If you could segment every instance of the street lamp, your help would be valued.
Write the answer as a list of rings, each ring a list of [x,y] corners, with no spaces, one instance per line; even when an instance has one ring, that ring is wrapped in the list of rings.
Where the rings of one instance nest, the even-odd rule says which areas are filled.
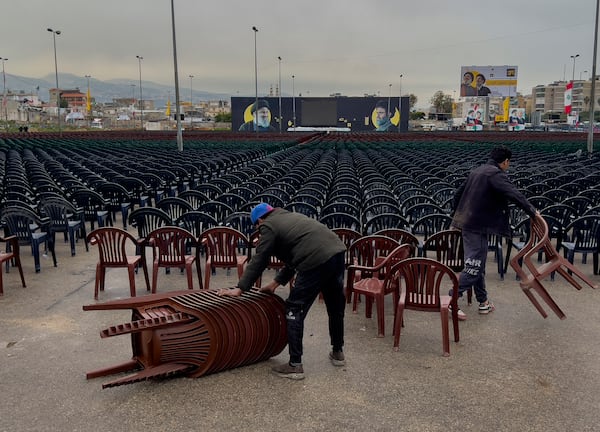
[[[135,84],[130,84],[130,85],[132,89],[132,118],[134,118],[135,102]],[[134,129],[135,127],[135,120],[133,120],[131,124],[131,128]]]
[[[388,115],[389,115],[391,108],[391,99],[392,89],[392,85],[390,82],[389,87],[388,105]]]
[[[282,109],[281,88],[281,60],[282,60],[281,56],[278,56],[278,86],[279,106],[279,131],[281,134],[282,130]]]
[[[295,75],[292,75],[292,85],[293,105],[293,127],[295,131],[296,125],[296,111],[295,92]]]
[[[179,82],[177,57],[176,40],[175,14],[174,7],[174,0],[171,0],[171,13],[172,31],[173,53],[174,75],[175,90],[176,104],[176,109],[177,141],[178,151],[183,152],[183,139],[180,112]]]
[[[5,120],[8,126],[7,104],[6,101],[6,85],[5,66],[5,62],[9,59],[0,57],[0,61],[2,61],[2,65],[3,85],[3,94],[2,105],[4,106]]]
[[[255,25],[251,28],[254,32],[254,55],[255,77],[255,104],[254,108],[255,116],[254,125],[256,133],[258,133],[258,121],[257,123],[258,115],[258,96],[257,73],[257,35],[258,29]]]
[[[91,75],[85,75],[85,77],[87,80],[87,85],[86,104],[86,110],[91,120],[91,102],[90,97],[91,99],[90,86],[90,81]]]
[[[194,75],[189,75],[190,81],[190,103],[192,110],[193,108],[193,94],[192,81],[194,77]]]
[[[144,58],[142,56],[136,55],[137,60],[138,58],[139,72],[139,83],[140,99],[139,103],[140,111],[140,122],[141,130],[144,130],[143,123],[143,103],[142,88],[141,67],[141,62]]]
[[[401,113],[402,111],[402,82],[403,74],[401,74],[399,75],[400,79],[399,96],[399,109]]]
[[[580,56],[581,55],[577,54],[575,55],[571,55],[570,58],[573,59],[573,67],[572,78],[572,82],[574,81],[575,75],[575,62],[576,58]]]
[[[50,28],[47,28],[47,31],[52,33],[53,37],[54,56],[55,64],[55,77],[56,81],[57,105],[57,110],[58,126],[59,134],[61,134],[60,111],[60,93],[58,79],[57,59],[56,42],[56,36],[61,34],[61,30],[54,30]]]

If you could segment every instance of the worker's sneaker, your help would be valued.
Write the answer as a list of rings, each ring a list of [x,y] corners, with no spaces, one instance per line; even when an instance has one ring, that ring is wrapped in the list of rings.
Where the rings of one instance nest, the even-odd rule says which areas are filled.
[[[343,351],[331,351],[329,354],[329,358],[334,366],[345,366],[345,357]]]
[[[467,315],[459,308],[457,311],[458,318],[460,321],[464,321],[467,319]],[[450,313],[450,317],[451,317],[452,311],[452,307],[450,304],[449,309]]]
[[[491,302],[487,301],[483,303],[480,303],[479,306],[479,314],[487,314],[493,311],[494,311],[495,307],[494,306]]]
[[[294,380],[300,380],[304,379],[304,373],[302,365],[293,366],[289,363],[285,363],[278,366],[273,367],[272,370],[273,373],[280,377],[286,378]]]

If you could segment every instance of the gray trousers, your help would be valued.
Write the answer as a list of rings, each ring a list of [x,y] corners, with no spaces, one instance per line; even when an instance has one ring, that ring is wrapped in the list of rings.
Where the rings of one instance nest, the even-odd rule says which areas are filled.
[[[474,232],[466,230],[462,230],[464,249],[465,265],[459,277],[459,296],[473,286],[477,302],[484,303],[487,299],[487,293],[485,285],[485,268],[488,251],[488,235]]]

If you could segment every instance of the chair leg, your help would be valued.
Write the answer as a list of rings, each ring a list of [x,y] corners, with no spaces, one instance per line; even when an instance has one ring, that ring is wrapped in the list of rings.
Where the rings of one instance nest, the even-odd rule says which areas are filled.
[[[14,259],[15,264],[17,267],[18,268],[23,287],[26,287],[25,278],[24,280],[24,275],[21,263],[20,258],[19,256],[15,256]]]
[[[94,299],[97,300],[98,298],[98,293],[99,289],[100,279],[102,276],[102,271],[100,263],[98,263],[96,267],[96,277],[94,291]]]
[[[187,265],[186,266],[186,273],[188,285],[188,289],[192,290],[194,289],[193,284],[192,264],[191,263]]]
[[[128,266],[129,281],[130,287],[130,293],[131,297],[135,297],[136,296],[135,283],[135,266]]]
[[[211,267],[210,262],[207,262],[205,268],[205,276],[204,289],[207,290],[209,289],[210,280],[211,272]]]
[[[449,311],[447,307],[442,307],[440,310],[440,314],[442,327],[443,347],[443,356],[450,356],[449,343],[449,329],[448,320],[449,318],[448,313]]]
[[[376,298],[375,300],[377,312],[378,326],[378,337],[385,337],[385,329],[384,306],[384,298],[382,295],[380,298]]]
[[[399,344],[400,338],[401,328],[403,324],[403,317],[404,305],[399,302],[396,309],[395,319],[394,338],[394,342],[393,346],[395,352],[399,350]]]
[[[159,268],[157,263],[156,262],[153,264],[152,279],[152,287],[151,291],[153,294],[157,292],[157,283]]]

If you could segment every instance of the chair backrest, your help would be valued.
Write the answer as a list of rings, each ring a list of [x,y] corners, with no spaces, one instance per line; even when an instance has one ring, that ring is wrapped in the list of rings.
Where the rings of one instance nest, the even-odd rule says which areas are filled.
[[[441,304],[441,295],[446,295],[452,289],[452,302],[455,306],[458,295],[458,280],[456,274],[452,269],[440,262],[429,258],[408,258],[394,265],[391,270],[392,274],[398,279],[404,298],[406,308],[410,309],[426,311],[439,311]]]
[[[223,225],[231,227],[243,233],[248,237],[255,231],[255,227],[248,212],[235,212],[226,216],[223,221]]]
[[[167,197],[160,200],[156,205],[156,207],[166,212],[170,216],[172,223],[185,213],[189,211],[193,211],[194,209],[191,204],[187,201],[181,198],[177,197]]]
[[[208,196],[201,192],[196,190],[189,190],[181,192],[178,197],[190,203],[193,209],[196,210],[204,203],[210,200]]]
[[[320,218],[319,221],[327,226],[332,229],[335,228],[346,228],[351,229],[357,231],[362,231],[361,227],[361,223],[357,217],[350,214],[339,212],[328,214]]]
[[[374,233],[376,235],[380,235],[389,237],[395,240],[400,244],[404,244],[404,243],[413,245],[416,249],[419,245],[419,241],[413,234],[406,230],[398,228],[391,228],[389,229],[383,229]]]
[[[453,229],[436,232],[423,243],[423,252],[427,258],[427,251],[434,254],[433,258],[449,267],[455,272],[460,272],[464,267],[464,246],[461,231]]]
[[[205,230],[200,237],[200,242],[206,247],[207,253],[211,258],[212,266],[231,267],[237,267],[237,254],[246,254],[249,246],[249,240],[242,232],[230,227],[219,226]]]
[[[137,228],[139,240],[147,237],[149,233],[158,228],[165,226],[175,225],[170,215],[158,208],[150,207],[142,207],[132,211],[128,218],[128,223]]]
[[[596,252],[600,251],[600,215],[588,215],[586,216],[582,216],[574,220],[565,228],[565,232],[569,233],[571,237],[571,241],[576,244],[574,246],[575,251],[583,252],[585,251],[592,252]]]
[[[197,245],[197,239],[192,233],[182,228],[171,226],[156,229],[149,233],[146,239],[149,245],[153,247],[153,254],[155,262],[160,266],[178,265],[181,266],[185,264],[186,260],[186,252],[189,248]]]
[[[193,233],[196,237],[200,237],[201,233],[210,228],[215,227],[219,225],[218,221],[211,215],[207,213],[199,211],[192,211],[184,214],[175,221],[175,225],[183,228]]]
[[[361,237],[352,243],[348,250],[348,252],[350,263],[367,267],[374,267],[376,259],[388,256],[399,244],[397,241],[389,237],[378,235],[368,235]]]
[[[408,221],[398,213],[381,213],[366,219],[364,224],[363,231],[364,235],[370,235],[379,231],[386,229],[404,229],[409,227]]]
[[[114,227],[102,227],[92,231],[87,235],[87,239],[90,244],[98,246],[99,256],[99,260],[102,265],[127,266],[128,262],[127,245],[128,240],[135,245],[136,241],[134,237],[129,233],[122,229]]]
[[[198,211],[204,212],[209,214],[215,218],[219,223],[222,223],[226,217],[230,214],[235,210],[228,205],[224,203],[216,201],[209,201],[202,204],[198,209]]]
[[[415,221],[412,226],[411,230],[414,235],[421,235],[425,239],[437,232],[449,229],[453,220],[449,215],[441,213],[432,213],[424,216]]]

